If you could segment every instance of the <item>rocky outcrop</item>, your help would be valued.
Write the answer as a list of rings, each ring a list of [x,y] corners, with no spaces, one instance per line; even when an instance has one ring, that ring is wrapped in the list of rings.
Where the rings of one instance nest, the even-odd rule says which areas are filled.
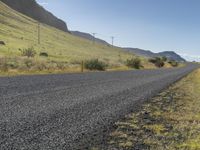
[[[59,19],[56,17],[51,13],[46,10],[41,6],[34,0],[0,0],[1,1],[8,5],[10,7],[19,12],[36,20],[40,22],[54,27],[63,31],[68,32],[68,29],[66,23],[60,19]]]

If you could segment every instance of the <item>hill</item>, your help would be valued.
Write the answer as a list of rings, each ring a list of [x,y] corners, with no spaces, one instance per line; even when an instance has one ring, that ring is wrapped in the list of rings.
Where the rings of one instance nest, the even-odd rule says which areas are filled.
[[[173,51],[166,51],[158,53],[158,55],[167,57],[167,58],[171,60],[175,60],[181,62],[185,62],[186,60],[179,55]]]
[[[34,19],[40,22],[57,28],[66,32],[68,32],[68,29],[66,23],[60,19],[59,19],[56,17],[51,13],[46,10],[41,6],[34,0],[0,0],[9,6],[13,9]]]
[[[181,62],[185,62],[186,60],[179,55],[173,51],[167,51],[156,53],[154,53],[148,50],[146,50],[135,48],[122,48],[126,51],[131,52],[139,56],[146,57],[162,57],[162,56],[166,57],[170,60],[173,60]]]
[[[13,59],[7,65],[16,66],[25,66],[17,59],[26,59],[21,56],[21,50],[26,49],[32,47],[36,50],[36,55],[33,60],[34,62],[30,64],[40,64],[39,69],[44,66],[44,62],[51,62],[44,68],[52,68],[49,70],[54,70],[53,66],[59,66],[61,69],[63,64],[62,64],[56,62],[66,63],[64,65],[70,68],[77,66],[80,68],[80,61],[84,60],[93,59],[97,58],[108,63],[111,68],[117,66],[123,66],[126,59],[134,56],[134,55],[124,51],[120,48],[108,46],[104,44],[97,43],[93,44],[93,42],[89,40],[75,36],[67,32],[62,31],[55,28],[42,23],[40,23],[40,30],[38,30],[38,24],[35,20],[16,11],[12,9],[2,2],[0,0],[0,41],[4,41],[5,45],[0,45],[0,58],[5,57]],[[49,54],[47,58],[39,56],[40,52],[45,52]],[[40,31],[40,45],[38,42],[38,31]],[[1,62],[2,58],[0,61],[0,68],[1,66]]]
[[[80,72],[82,61],[85,61],[93,59],[98,59],[106,64],[106,69],[111,70],[122,70],[129,69],[126,65],[127,59],[134,58],[136,57],[134,53],[128,52],[121,48],[117,47],[113,47],[107,44],[102,41],[93,43],[93,41],[84,38],[80,38],[80,36],[74,35],[69,32],[62,31],[56,28],[43,23],[39,23],[35,20],[11,8],[4,3],[0,1],[0,74],[8,74],[41,73],[72,72]],[[156,68],[156,66],[148,61],[145,57],[139,57],[141,65],[140,67],[146,69],[152,68]],[[31,50],[35,56],[32,58],[27,58],[23,53],[30,50]],[[165,67],[170,67],[170,64],[166,63]]]
[[[155,57],[158,55],[154,53],[149,50],[145,50],[137,48],[122,48],[126,51],[131,52],[139,56],[150,57]]]
[[[93,36],[91,34],[78,31],[70,31],[73,35],[86,39],[92,41],[96,41],[94,42],[100,43],[106,45],[108,45],[109,47],[110,44],[103,40],[98,38],[96,38]]]

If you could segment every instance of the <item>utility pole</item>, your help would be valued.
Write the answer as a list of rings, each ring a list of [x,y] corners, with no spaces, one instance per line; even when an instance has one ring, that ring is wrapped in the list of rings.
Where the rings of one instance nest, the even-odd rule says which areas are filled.
[[[111,37],[112,41],[112,48],[114,45],[114,37],[113,36]]]
[[[95,37],[97,33],[92,33],[93,37],[93,44],[95,44]]]
[[[38,21],[38,44],[40,44],[40,23]]]

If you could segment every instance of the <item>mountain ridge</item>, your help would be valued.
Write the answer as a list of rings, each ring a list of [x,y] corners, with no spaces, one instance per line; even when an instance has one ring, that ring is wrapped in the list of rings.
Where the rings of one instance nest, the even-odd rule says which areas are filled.
[[[149,50],[145,50],[137,48],[122,48],[126,51],[131,52],[139,56],[150,57],[163,57],[163,56],[168,58],[170,60],[175,60],[180,62],[184,62],[187,61],[175,52],[173,51],[165,51],[157,53],[155,53]]]
[[[170,60],[175,60],[180,62],[182,62],[180,61],[185,62],[186,60],[176,53],[177,52],[171,51],[165,51],[157,53],[155,53],[150,50],[144,50],[139,48],[135,48],[127,47],[128,48],[118,47],[126,51],[134,53],[136,55],[144,57],[162,57],[162,56],[166,57]],[[103,40],[99,38],[95,38],[95,37],[88,33],[77,31],[70,31],[71,33],[72,34],[79,37],[92,41],[95,40],[95,42],[100,43],[106,45],[108,45],[109,47],[110,44]]]
[[[68,28],[65,22],[62,20],[53,15],[53,14],[45,9],[34,0],[0,0],[1,1],[13,9],[21,13],[38,21],[39,22],[46,24],[61,30],[67,32],[69,32]]]
[[[96,43],[100,43],[106,45],[111,45],[109,43],[104,40],[103,40],[99,38],[97,38],[90,34],[85,32],[77,31],[70,31],[72,35],[74,35],[88,40],[98,42]]]
[[[14,0],[16,1],[10,0],[0,0],[1,1],[13,9],[38,21],[39,22],[46,24],[61,30],[69,33],[77,37],[79,37],[90,41],[94,41],[94,39],[96,43],[99,43],[105,45],[110,46],[110,44],[104,40],[97,38],[92,35],[91,34],[79,31],[69,31],[65,22],[60,19],[59,19],[50,12],[45,9],[41,6],[34,0]],[[164,56],[171,60],[182,61],[186,62],[185,61],[183,58],[173,51],[166,51],[157,53],[153,53],[153,52],[149,50],[145,50],[137,48],[128,48],[118,47],[125,51],[131,52],[135,54],[136,55],[144,57],[159,57]]]

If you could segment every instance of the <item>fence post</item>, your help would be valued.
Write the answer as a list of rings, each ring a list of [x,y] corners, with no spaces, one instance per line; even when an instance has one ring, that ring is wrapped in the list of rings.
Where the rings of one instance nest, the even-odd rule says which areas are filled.
[[[81,64],[81,72],[84,72],[84,61],[82,61]]]

